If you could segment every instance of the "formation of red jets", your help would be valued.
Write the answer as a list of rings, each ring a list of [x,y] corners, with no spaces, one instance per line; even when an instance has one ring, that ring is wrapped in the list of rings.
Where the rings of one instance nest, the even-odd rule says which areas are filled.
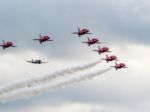
[[[90,30],[86,28],[81,29],[79,28],[78,27],[78,32],[73,32],[73,34],[77,34],[79,37],[86,34],[93,34],[89,32],[91,31]],[[81,43],[85,43],[89,46],[94,44],[98,44],[103,43],[98,40],[100,39],[95,38],[91,38],[91,40],[88,36],[88,41],[84,42]],[[118,61],[117,56],[113,55],[108,56],[107,54],[106,54],[106,58],[102,58],[103,61],[104,59],[107,63],[113,61],[117,61]],[[104,47],[100,48],[100,46],[98,46],[98,50],[92,50],[98,52],[99,55],[103,53],[107,53],[106,52],[108,53],[109,52],[111,52],[108,47]],[[111,66],[109,67],[114,67],[116,70],[124,68],[127,68],[125,64],[123,63],[116,64],[118,63],[116,62],[115,62],[115,66]]]
[[[93,34],[88,30],[90,29],[85,28],[81,29],[79,27],[77,32],[73,32],[72,34],[75,34],[79,36],[77,37],[80,37],[87,34]],[[88,37],[86,42],[82,42],[82,43],[86,43],[89,47],[90,46],[94,44],[99,44],[103,42],[100,42],[98,38],[92,38],[94,37],[90,38]],[[40,43],[40,44],[44,43],[42,42],[53,41],[49,36],[45,35],[46,36],[39,35],[39,38],[33,39],[33,40],[41,42]],[[111,52],[108,47],[102,47],[101,49],[99,45],[97,50],[92,50],[95,51],[99,54],[99,55],[103,53],[105,53]],[[106,58],[102,58],[103,61],[104,59],[107,63],[113,61],[117,61],[118,61],[117,57],[115,55],[111,55],[109,56],[106,54]],[[6,48],[13,47],[17,47],[12,43],[14,42],[8,42],[10,41],[6,42],[4,40],[2,44],[0,44],[5,51]],[[127,68],[125,64],[123,63],[116,64],[118,63],[116,62],[115,62],[115,66],[111,66],[109,67],[113,67],[117,70],[123,68]],[[40,60],[33,60],[29,61],[26,61],[34,64],[39,64],[46,63],[48,62],[43,62]]]

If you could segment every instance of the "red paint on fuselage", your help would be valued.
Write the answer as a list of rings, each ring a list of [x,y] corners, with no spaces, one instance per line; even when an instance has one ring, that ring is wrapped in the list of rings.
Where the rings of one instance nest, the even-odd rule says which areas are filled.
[[[116,60],[117,62],[117,57],[113,55],[110,56],[106,55],[106,59],[105,59],[107,63],[111,61],[112,61]]]
[[[78,32],[73,32],[73,34],[77,34],[79,37],[86,34],[91,34],[89,30],[90,29],[84,28],[82,29],[78,28]]]
[[[115,68],[118,69],[124,68],[126,65],[123,63],[119,63],[121,64],[116,64]]]
[[[81,42],[83,43],[87,43],[89,46],[97,43],[100,43],[98,39],[96,38],[92,38],[91,40],[89,37],[87,42]]]
[[[39,40],[40,42],[44,42],[49,40],[51,38],[48,36],[42,36],[44,37],[41,36]]]

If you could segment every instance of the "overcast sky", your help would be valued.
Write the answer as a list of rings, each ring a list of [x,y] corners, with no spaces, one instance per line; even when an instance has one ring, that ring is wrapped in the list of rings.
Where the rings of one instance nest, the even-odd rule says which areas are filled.
[[[150,87],[149,89],[150,81],[150,73],[149,69],[150,65],[150,31],[149,33],[150,25],[150,2],[146,0],[75,0],[31,0],[0,0],[0,41],[12,41],[18,47],[4,50],[0,48],[0,84],[6,84],[11,81],[27,77],[51,73],[56,70],[80,64],[84,64],[89,62],[98,60],[105,57],[105,55],[100,56],[96,53],[92,52],[93,49],[97,49],[97,45],[89,47],[80,42],[88,40],[86,35],[80,38],[70,33],[76,31],[78,27],[85,28],[89,28],[93,34],[89,37],[97,37],[104,43],[100,46],[108,46],[111,50],[113,54],[117,55],[120,61],[126,63],[129,68],[117,71],[112,70],[105,74],[96,78],[91,81],[84,82],[72,87],[68,87],[64,89],[53,92],[46,93],[26,100],[20,100],[9,102],[4,104],[0,104],[0,111],[5,112],[51,112],[49,111],[56,112],[106,112],[150,112]],[[39,34],[51,36],[55,41],[41,45],[37,42],[31,40],[38,37]],[[24,61],[36,58],[49,62],[48,64],[38,65],[33,65]],[[93,70],[107,68],[115,63],[109,63],[103,62]]]

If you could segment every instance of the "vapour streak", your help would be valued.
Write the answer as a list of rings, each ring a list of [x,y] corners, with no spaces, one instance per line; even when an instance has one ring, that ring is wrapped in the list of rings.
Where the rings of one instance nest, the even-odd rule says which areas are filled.
[[[50,91],[54,91],[59,89],[64,88],[70,85],[76,84],[83,81],[90,80],[99,75],[101,75],[111,70],[113,68],[106,68],[108,69],[98,70],[98,71],[86,74],[83,75],[75,78],[73,77],[72,79],[62,82],[59,83],[54,85],[46,84],[42,86],[37,87],[25,88],[21,90],[17,91],[14,91],[10,94],[5,94],[0,96],[0,102],[7,102],[12,100],[23,99],[29,98],[34,96],[39,95],[46,92]]]
[[[51,81],[52,79],[56,79],[57,77],[64,76],[75,73],[76,72],[82,71],[90,68],[95,66],[101,62],[102,61],[95,61],[97,62],[92,62],[87,64],[74,67],[65,69],[63,70],[57,71],[51,74],[46,75],[42,76],[27,78],[20,80],[15,81],[8,84],[0,87],[0,95],[3,94],[13,91],[17,89],[21,89],[21,88],[30,86],[30,87],[35,85],[36,84],[42,83],[47,81]]]

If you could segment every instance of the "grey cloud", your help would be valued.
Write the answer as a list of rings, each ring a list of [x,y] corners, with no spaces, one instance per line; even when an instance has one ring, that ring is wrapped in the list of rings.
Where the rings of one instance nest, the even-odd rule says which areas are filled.
[[[149,43],[149,30],[148,30],[150,26],[149,21],[144,18],[148,18],[148,7],[141,1],[127,1],[123,0],[119,1],[112,0],[103,2],[105,1],[99,0],[101,1],[93,0],[95,1],[85,0],[79,0],[75,1],[63,0],[59,1],[45,0],[44,1],[40,0],[35,1],[35,0],[30,1],[20,0],[22,1],[16,0],[12,2],[5,0],[1,1],[0,10],[1,15],[0,22],[1,25],[0,28],[1,33],[0,34],[1,40],[9,40],[14,42],[18,47],[15,51],[19,51],[23,49],[28,49],[37,50],[44,54],[51,55],[58,58],[73,59],[70,52],[76,51],[82,47],[81,41],[86,40],[86,36],[79,40],[77,36],[71,34],[72,31],[77,30],[76,28],[79,26],[82,27],[88,27],[94,34],[104,41],[111,41],[115,42],[124,41],[129,42],[131,41],[135,43],[137,42],[145,44],[145,43]],[[38,43],[32,41],[33,38],[37,38],[40,33],[50,35],[55,41],[51,43],[46,44],[41,47]]]
[[[136,1],[129,3],[124,2],[125,6],[123,8],[121,2],[125,0],[122,0],[118,3],[113,0],[109,2],[97,1],[96,0],[92,1],[84,1],[86,0],[78,1],[71,1],[63,0],[59,2],[55,1],[50,1],[46,0],[42,1],[38,0],[39,1],[32,0],[34,1],[27,1],[21,0],[23,1],[18,1],[10,2],[6,1],[1,3],[1,11],[2,15],[1,22],[1,26],[0,28],[2,32],[2,36],[7,38],[11,38],[11,37],[19,39],[28,39],[33,38],[30,36],[35,36],[40,33],[51,33],[62,41],[62,40],[66,40],[67,33],[68,34],[78,26],[84,27],[88,26],[93,28],[94,31],[94,25],[98,29],[106,29],[107,32],[113,34],[118,34],[123,37],[132,37],[137,40],[143,38],[148,39],[149,34],[148,31],[149,26],[149,22],[143,19],[147,13],[148,9],[144,9],[141,2],[136,2]],[[134,15],[134,10],[136,7],[139,11]],[[112,5],[109,3],[113,3]]]
[[[67,60],[71,59],[74,60],[82,58],[83,59],[91,59],[96,56],[89,52],[96,46],[89,48],[81,44],[81,41],[86,40],[86,35],[82,38],[78,38],[77,36],[71,34],[78,26],[83,27],[88,27],[95,35],[102,36],[101,39],[104,40],[121,42],[124,41],[126,42],[131,41],[135,43],[149,44],[150,40],[149,35],[150,24],[149,17],[149,9],[148,0],[109,0],[105,1],[101,0],[77,0],[73,1],[67,0],[54,1],[50,0],[12,0],[14,1],[6,0],[0,0],[0,12],[1,16],[0,21],[0,40],[10,40],[15,42],[18,46],[18,48],[6,51],[11,53],[15,52],[26,51],[23,49],[30,49],[35,50],[41,53],[57,58],[62,58]],[[57,104],[67,102],[87,102],[92,103],[105,104],[110,103],[118,105],[125,105],[132,108],[136,109],[143,108],[140,106],[137,108],[140,102],[144,102],[148,97],[150,91],[141,92],[141,96],[137,96],[132,93],[133,95],[129,96],[125,94],[119,94],[110,88],[94,88],[88,85],[89,86],[80,86],[86,89],[80,90],[83,88],[77,87],[69,88],[64,90],[46,94],[39,97],[32,98],[32,100],[18,101],[0,105],[0,110],[5,110],[2,112],[8,112],[7,110],[9,107],[9,110],[18,108],[22,109],[34,104],[38,103],[49,102],[51,106],[55,101],[57,106]],[[55,41],[52,43],[47,43],[41,46],[37,43],[32,41],[32,38],[36,38],[40,34],[47,34],[51,36]],[[144,112],[148,112],[149,108]],[[93,92],[90,92],[92,88]],[[137,104],[134,103],[138,102]]]

